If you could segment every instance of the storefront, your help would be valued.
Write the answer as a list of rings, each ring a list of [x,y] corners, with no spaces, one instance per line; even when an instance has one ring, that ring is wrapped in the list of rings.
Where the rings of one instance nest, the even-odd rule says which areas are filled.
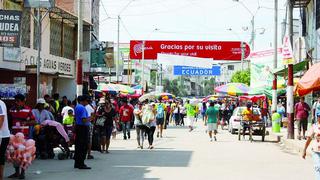
[[[75,61],[61,57],[56,56],[49,54],[41,53],[41,57],[40,62],[41,62],[40,69],[41,74],[40,77],[40,96],[42,97],[46,94],[51,95],[58,92],[61,96],[66,96],[71,98],[75,97],[76,92],[75,73]],[[36,81],[36,77],[37,51],[29,48],[21,48],[22,50],[21,57],[26,66],[27,74],[34,74],[35,83]],[[34,84],[30,84],[32,88],[36,88],[36,83]]]

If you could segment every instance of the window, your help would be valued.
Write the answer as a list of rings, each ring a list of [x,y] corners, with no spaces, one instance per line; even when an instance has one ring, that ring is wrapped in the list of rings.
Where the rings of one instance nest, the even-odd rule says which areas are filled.
[[[55,19],[50,19],[50,54],[58,56],[61,56],[61,38],[62,34],[61,29],[61,22]]]
[[[30,26],[31,20],[31,12],[30,8],[24,8],[22,12],[21,29],[21,46],[25,47],[30,48],[30,34],[31,30]]]
[[[320,27],[320,0],[316,0],[316,8],[315,13],[316,11],[316,29],[319,29]]]
[[[234,65],[228,65],[227,68],[228,70],[232,70],[233,72],[234,68]]]

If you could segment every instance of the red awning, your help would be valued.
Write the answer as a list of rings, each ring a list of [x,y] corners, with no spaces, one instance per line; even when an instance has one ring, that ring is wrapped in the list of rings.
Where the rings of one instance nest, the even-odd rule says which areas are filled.
[[[318,64],[314,64],[303,76],[298,82],[296,87],[295,91],[299,96],[303,96],[310,93],[314,91],[320,90],[320,63],[316,63]]]
[[[249,100],[253,102],[257,102],[259,100],[265,100],[266,96],[264,95],[256,95],[252,96],[240,96],[240,100]]]

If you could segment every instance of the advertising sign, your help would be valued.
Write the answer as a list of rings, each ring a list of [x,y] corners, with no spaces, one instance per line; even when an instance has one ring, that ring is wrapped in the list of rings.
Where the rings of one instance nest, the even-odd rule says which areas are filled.
[[[21,17],[21,11],[9,10],[0,10],[0,47],[19,47],[20,45]]]
[[[285,36],[283,40],[283,49],[282,53],[283,57],[283,63],[284,65],[293,64],[295,63],[293,56],[293,54],[292,45],[291,45],[289,36]]]
[[[0,84],[0,98],[3,99],[14,99],[14,96],[18,94],[25,94],[27,93],[27,89],[26,85],[14,84]]]
[[[186,56],[205,58],[208,58],[216,60],[226,60],[241,61],[241,41],[211,41],[213,42],[207,41],[145,41],[144,55],[144,59],[154,60],[157,59],[157,54],[166,54]],[[130,41],[130,59],[142,59],[142,42],[144,41],[138,40]],[[249,45],[245,43],[246,48],[245,49],[245,58],[249,56],[250,52],[250,48]]]
[[[55,56],[54,55],[41,53],[41,57],[40,62],[41,62],[40,67],[40,71],[44,73],[48,73],[53,74],[57,73],[65,75],[74,76],[75,68],[75,61],[61,57]],[[33,65],[37,65],[37,51],[29,48],[21,48],[22,54],[21,60],[28,66]]]
[[[250,66],[251,64],[250,73],[251,71],[250,82],[250,86],[253,88],[257,88],[266,87],[271,89],[274,77],[273,76],[273,71],[272,73],[273,67],[273,61],[274,51],[275,50],[271,49],[269,50],[259,51],[251,53],[250,57],[251,61]],[[277,67],[282,67],[282,61],[279,60],[282,59],[282,48],[278,48],[278,57],[279,61],[277,61]],[[278,77],[278,81],[282,81],[283,79],[284,78]]]
[[[210,69],[211,68],[202,68],[186,66],[174,66],[173,73],[175,75],[181,75],[198,76],[217,76],[221,75],[221,70],[220,66],[214,66]]]

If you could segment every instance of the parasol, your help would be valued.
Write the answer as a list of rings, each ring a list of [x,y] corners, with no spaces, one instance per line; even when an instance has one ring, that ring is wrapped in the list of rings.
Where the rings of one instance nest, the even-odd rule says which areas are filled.
[[[223,94],[232,95],[230,96],[244,95],[248,95],[248,93],[250,89],[248,86],[242,83],[228,83],[228,84],[216,87],[215,90],[215,92]]]

